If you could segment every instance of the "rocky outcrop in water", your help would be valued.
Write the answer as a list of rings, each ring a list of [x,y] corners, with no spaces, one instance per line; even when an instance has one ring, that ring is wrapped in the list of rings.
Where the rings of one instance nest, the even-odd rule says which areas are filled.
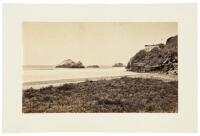
[[[113,67],[123,67],[124,66],[123,63],[117,63],[112,66]]]
[[[78,61],[77,63],[73,61],[70,59],[66,60],[64,60],[59,64],[55,67],[60,68],[85,68],[83,64],[81,63],[83,62]]]
[[[174,36],[167,39],[166,44],[160,47],[155,47],[149,51],[144,50],[140,50],[136,55],[131,58],[127,65],[126,69],[130,71],[139,72],[162,72],[170,74],[178,74],[178,36]]]
[[[99,65],[89,65],[91,66],[87,66],[87,68],[99,68]]]

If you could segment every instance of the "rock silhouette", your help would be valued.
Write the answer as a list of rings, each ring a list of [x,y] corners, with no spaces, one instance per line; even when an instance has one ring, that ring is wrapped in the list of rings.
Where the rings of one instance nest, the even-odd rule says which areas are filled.
[[[68,60],[63,60],[63,61],[55,67],[60,68],[85,68],[81,61],[78,61],[77,63],[71,60],[72,59],[66,59]]]
[[[89,65],[91,66],[87,66],[87,68],[99,68],[99,65]]]
[[[123,63],[116,63],[111,67],[123,67],[124,66]]]

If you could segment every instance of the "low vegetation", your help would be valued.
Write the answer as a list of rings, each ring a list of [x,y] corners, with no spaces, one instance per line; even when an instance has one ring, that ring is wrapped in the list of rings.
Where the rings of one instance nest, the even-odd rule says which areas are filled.
[[[164,82],[161,80],[153,79],[135,78],[123,77],[119,79],[106,80],[92,81],[87,81],[80,83],[72,83],[66,84],[56,87],[51,86],[39,89],[35,89],[31,88],[23,91],[23,113],[41,113],[46,112],[50,113],[71,112],[88,112],[86,113],[95,112],[157,112],[178,112],[178,81]]]

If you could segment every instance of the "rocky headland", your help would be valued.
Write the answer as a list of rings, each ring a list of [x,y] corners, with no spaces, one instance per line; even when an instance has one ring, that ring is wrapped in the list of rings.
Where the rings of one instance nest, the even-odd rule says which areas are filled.
[[[132,57],[129,61],[126,68],[127,70],[137,72],[159,72],[164,73],[177,75],[178,73],[178,36],[174,36],[167,39],[165,44],[149,45],[145,45],[146,49],[141,50]]]

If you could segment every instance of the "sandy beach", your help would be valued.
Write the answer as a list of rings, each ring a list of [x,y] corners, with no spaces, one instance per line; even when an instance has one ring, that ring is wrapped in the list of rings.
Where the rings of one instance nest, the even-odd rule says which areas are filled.
[[[98,77],[82,78],[66,79],[53,80],[41,81],[25,82],[23,84],[23,90],[27,89],[31,87],[35,89],[38,89],[42,87],[46,87],[51,85],[54,86],[58,86],[62,85],[66,83],[78,83],[83,82],[88,80],[92,81],[105,80],[117,79],[126,76],[126,77],[135,78],[146,78],[159,79],[165,82],[174,81],[178,81],[178,76],[176,75],[172,75],[157,73],[133,73],[132,71],[132,74],[121,76],[123,75],[117,76],[110,76]]]

